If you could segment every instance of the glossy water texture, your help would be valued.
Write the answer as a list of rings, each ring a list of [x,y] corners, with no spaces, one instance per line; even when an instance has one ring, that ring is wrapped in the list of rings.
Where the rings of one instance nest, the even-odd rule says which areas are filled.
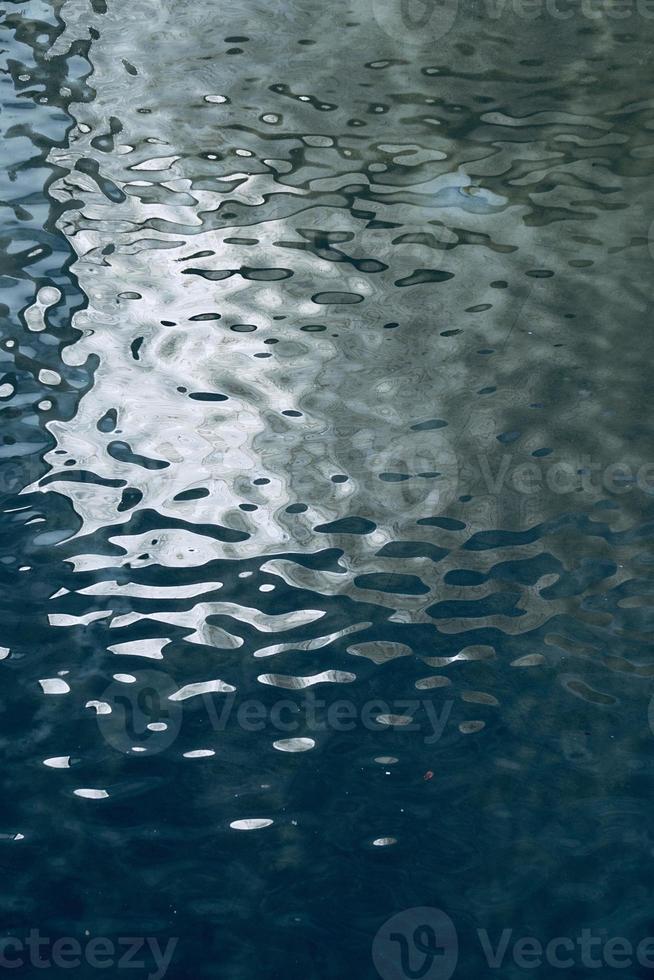
[[[576,938],[584,927],[637,944],[651,933],[652,651],[654,452],[650,435],[654,120],[654,10],[634,3],[623,18],[608,4],[529,8],[519,4],[357,0],[350,4],[129,0],[2,3],[2,168],[1,585],[3,936],[146,937],[177,941],[168,977],[448,979],[443,963],[424,970],[377,930],[396,912],[420,906],[444,910],[459,934],[455,977],[522,977],[527,969],[510,957],[496,970],[485,961],[477,934]],[[598,969],[577,957],[567,976],[598,976]],[[618,973],[630,980],[652,973],[636,961]]]

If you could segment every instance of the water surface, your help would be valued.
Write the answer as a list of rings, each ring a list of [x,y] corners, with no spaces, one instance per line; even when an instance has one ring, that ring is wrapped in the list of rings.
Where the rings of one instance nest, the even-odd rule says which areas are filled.
[[[640,7],[621,19],[601,5],[527,17],[519,4],[299,3],[288,5],[140,0],[30,0],[3,6],[3,268],[2,619],[5,935],[177,938],[169,977],[409,977],[379,929],[397,911],[426,906],[444,910],[459,932],[458,977],[524,975],[511,958],[494,972],[484,960],[476,931],[574,939],[586,928],[638,943],[650,933],[651,607],[654,470],[649,432],[652,184],[651,17]],[[577,956],[569,976],[597,975]],[[638,963],[621,976],[649,976]]]

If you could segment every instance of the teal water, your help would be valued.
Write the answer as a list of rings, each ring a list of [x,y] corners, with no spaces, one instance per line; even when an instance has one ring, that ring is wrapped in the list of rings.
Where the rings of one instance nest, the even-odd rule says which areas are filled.
[[[650,832],[654,466],[650,428],[654,119],[651,92],[654,13],[645,3],[536,4],[357,0],[351,5],[174,3],[170,0],[30,0],[1,5],[2,234],[0,660],[2,678],[2,968],[193,978],[420,978],[649,976],[654,966]]]

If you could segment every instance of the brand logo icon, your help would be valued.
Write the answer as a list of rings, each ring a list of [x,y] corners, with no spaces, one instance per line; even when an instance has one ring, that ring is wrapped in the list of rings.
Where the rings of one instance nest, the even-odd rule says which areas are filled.
[[[458,957],[458,939],[454,924],[448,915],[439,909],[428,907],[416,907],[398,913],[385,922],[376,934],[372,948],[373,963],[382,980],[449,980],[456,968]]]
[[[112,747],[125,754],[156,754],[168,748],[175,740],[180,730],[183,711],[181,704],[169,700],[169,696],[176,691],[176,686],[168,675],[154,670],[146,670],[125,676],[125,680],[114,680],[104,692],[97,708],[97,720],[102,735]]]
[[[415,46],[425,47],[445,36],[453,28],[458,12],[459,0],[371,0],[373,16],[383,31],[401,46],[407,44]]]

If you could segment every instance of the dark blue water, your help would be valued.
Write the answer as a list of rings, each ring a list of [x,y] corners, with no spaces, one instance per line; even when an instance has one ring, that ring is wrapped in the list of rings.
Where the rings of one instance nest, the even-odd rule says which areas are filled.
[[[0,446],[2,749],[2,972],[186,978],[420,978],[650,976],[654,968],[651,874],[654,462],[651,434],[654,11],[645,4],[400,3],[190,4],[161,0],[5,0],[0,11],[2,167]]]

